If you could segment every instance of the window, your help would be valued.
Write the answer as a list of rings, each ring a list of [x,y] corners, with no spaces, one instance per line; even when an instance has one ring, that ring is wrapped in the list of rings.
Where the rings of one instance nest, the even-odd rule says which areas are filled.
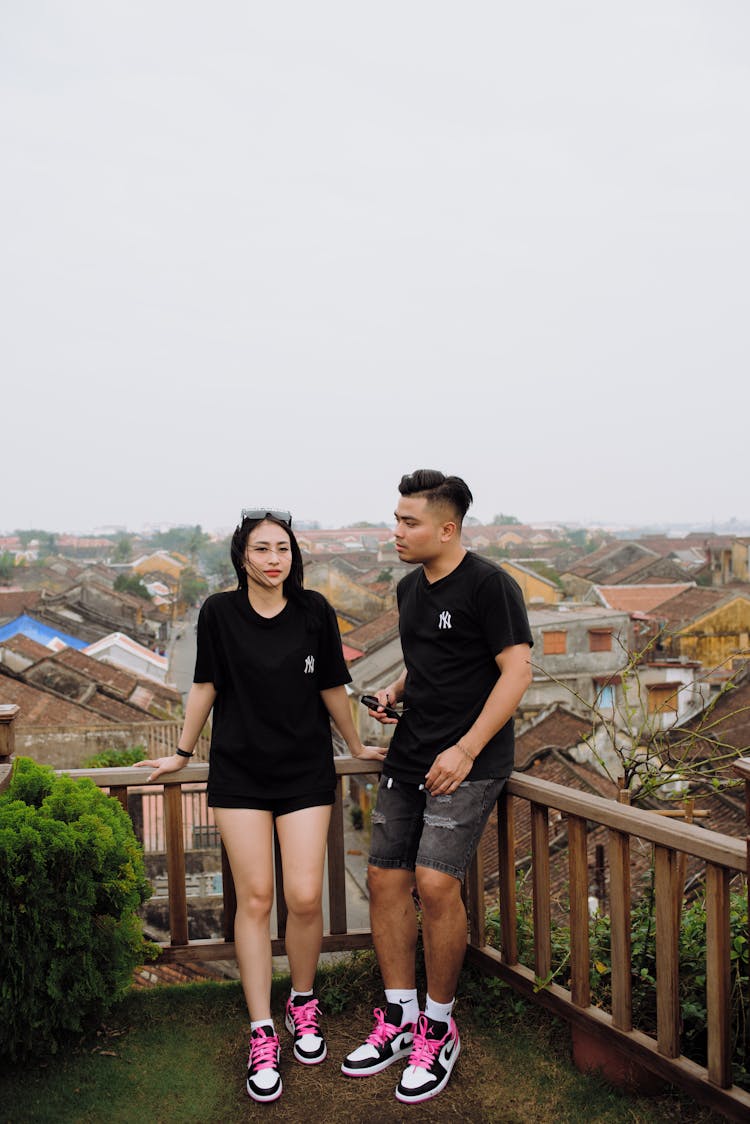
[[[597,699],[597,704],[601,710],[613,710],[615,705],[615,689],[612,684],[608,684],[601,687]]]
[[[543,655],[561,654],[565,654],[567,650],[567,633],[564,631],[547,631],[543,633]]]
[[[589,636],[589,652],[608,652],[612,650],[612,629],[590,629],[588,634]]]
[[[673,683],[664,683],[648,685],[648,710],[649,714],[677,713],[678,707],[678,692],[680,685]]]

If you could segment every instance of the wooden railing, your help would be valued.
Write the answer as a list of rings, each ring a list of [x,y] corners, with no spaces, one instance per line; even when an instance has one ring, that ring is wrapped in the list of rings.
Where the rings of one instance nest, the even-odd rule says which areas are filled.
[[[169,941],[163,944],[162,958],[175,961],[225,959],[234,959],[234,919],[236,900],[231,872],[223,846],[221,850],[222,880],[224,905],[223,936],[219,938],[195,940],[189,938],[188,902],[186,876],[183,786],[192,788],[207,781],[209,765],[199,762],[189,764],[177,773],[165,776],[153,788],[154,793],[163,789],[163,811],[168,889]],[[353,929],[348,927],[345,864],[343,787],[346,776],[378,773],[381,765],[371,761],[359,761],[346,757],[336,757],[335,763],[338,782],[327,843],[328,929],[323,938],[323,952],[344,951],[373,947],[369,929]],[[116,797],[127,812],[129,791],[134,788],[143,791],[145,775],[141,768],[112,768],[65,770],[72,777],[87,777]],[[276,936],[272,938],[273,955],[283,955],[286,916],[280,860],[276,853]]]
[[[485,943],[485,893],[480,861],[475,862],[469,877],[469,959],[574,1025],[590,1030],[652,1073],[682,1088],[731,1119],[750,1120],[750,1093],[732,1085],[730,1021],[730,951],[729,880],[738,874],[746,878],[750,867],[750,840],[740,840],[525,775],[513,774],[498,805],[500,951]],[[707,1017],[708,1059],[706,1068],[682,1056],[680,1044],[679,965],[679,922],[684,883],[678,874],[682,854],[701,859],[705,869]],[[630,846],[633,839],[643,840],[654,847],[656,919],[656,1037],[632,1026]],[[612,1008],[610,1012],[590,1004],[587,824],[604,825],[609,833]],[[549,815],[553,809],[567,817],[570,917],[570,988],[551,983],[551,919]],[[533,964],[521,965],[518,954],[513,801],[528,801],[531,817],[533,917]],[[736,767],[746,780],[750,816],[750,764],[749,760]]]
[[[750,1120],[750,1093],[731,1084],[729,883],[734,876],[746,877],[750,866],[750,840],[738,839],[514,772],[498,804],[500,950],[486,944],[486,904],[481,860],[478,854],[467,877],[465,889],[469,919],[469,959],[575,1026],[587,1029],[659,1077],[682,1088],[732,1120]],[[189,940],[181,787],[207,781],[208,765],[194,762],[163,781],[170,934],[162,953],[167,960],[209,960],[234,958],[233,923],[236,903],[229,865],[223,855],[224,936],[210,940]],[[681,1055],[678,944],[682,882],[679,873],[684,854],[702,862],[705,871],[707,1016],[708,1058],[705,1068]],[[654,1036],[632,1026],[630,848],[635,838],[654,848],[656,916],[657,1031]],[[603,825],[609,832],[612,974],[611,1012],[591,1005],[589,940],[587,834],[590,825]],[[338,783],[328,842],[328,882],[329,924],[323,939],[323,952],[372,947],[371,930],[348,927],[345,876],[343,786],[346,776],[377,773],[377,765],[344,757],[335,759]],[[567,820],[571,944],[569,989],[551,982],[550,811],[560,812]],[[527,801],[531,816],[533,911],[533,964],[520,963],[517,923],[513,802]],[[90,776],[127,806],[128,788],[143,785],[143,773],[135,768],[69,771],[71,776]],[[282,954],[286,915],[278,861],[276,934],[272,939],[274,955]],[[736,766],[745,781],[750,818],[750,760]]]

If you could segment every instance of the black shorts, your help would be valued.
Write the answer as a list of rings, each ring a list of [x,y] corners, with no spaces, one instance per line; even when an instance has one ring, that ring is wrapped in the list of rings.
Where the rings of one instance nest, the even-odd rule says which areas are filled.
[[[236,808],[267,811],[272,813],[275,818],[297,811],[312,807],[333,805],[335,801],[335,790],[328,790],[321,792],[315,792],[289,797],[266,798],[258,797],[218,797],[209,798],[209,806],[216,808]]]

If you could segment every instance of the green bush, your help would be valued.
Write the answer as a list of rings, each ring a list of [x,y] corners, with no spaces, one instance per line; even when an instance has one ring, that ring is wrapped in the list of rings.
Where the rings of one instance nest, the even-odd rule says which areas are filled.
[[[148,757],[148,751],[145,746],[141,745],[123,749],[109,748],[89,757],[82,763],[82,767],[89,768],[107,768],[132,766],[137,762]]]
[[[86,1029],[126,992],[131,983],[134,968],[150,955],[136,910],[150,896],[142,855],[129,819],[117,800],[104,794],[89,780],[72,780],[24,757],[15,761],[10,786],[0,798],[0,1055],[20,1060],[32,1052],[55,1050],[62,1039]]]

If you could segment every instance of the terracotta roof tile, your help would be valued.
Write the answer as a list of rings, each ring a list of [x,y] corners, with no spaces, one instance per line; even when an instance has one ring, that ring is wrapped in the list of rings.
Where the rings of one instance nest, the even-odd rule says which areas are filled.
[[[678,628],[712,611],[729,598],[725,590],[701,587],[696,586],[662,603],[653,615],[667,622],[667,624]]]
[[[66,648],[52,657],[59,663],[72,668],[99,684],[106,686],[122,699],[127,700],[137,687],[138,682],[136,677],[119,668],[95,659],[81,651]]]
[[[398,632],[398,608],[393,608],[381,614],[372,620],[344,634],[345,641],[348,646],[363,652],[367,652],[385,642]]]
[[[586,554],[571,566],[567,572],[585,578],[597,572],[602,566],[611,561],[621,552],[624,557],[628,552],[626,547],[635,548],[644,559],[648,558],[652,559],[658,555],[641,544],[631,542],[627,540],[618,540],[603,545],[592,552]]]
[[[12,620],[26,612],[36,608],[42,596],[41,590],[30,590],[0,590],[0,619]]]
[[[623,585],[609,584],[596,586],[597,592],[607,605],[612,608],[629,612],[649,612],[666,601],[694,587],[694,582],[686,583],[655,584],[639,585]]]
[[[86,705],[99,714],[110,720],[120,723],[128,723],[136,721],[147,721],[149,716],[145,709],[115,699],[98,690],[94,694],[86,699]]]
[[[532,758],[542,750],[553,746],[559,749],[571,748],[579,744],[592,729],[591,721],[573,713],[562,706],[555,706],[552,710],[539,716],[533,723],[515,736],[515,769],[523,769]]]
[[[77,725],[95,725],[95,717],[90,710],[7,676],[0,670],[0,702],[17,704],[21,709],[17,719],[17,728],[22,729],[35,726]],[[99,719],[105,722],[109,719]]]
[[[720,695],[711,702],[709,709],[672,729],[669,734],[669,743],[673,748],[674,760],[678,762],[683,755],[711,759],[717,756],[723,758],[728,750],[743,756],[750,756],[750,662],[747,662],[741,672],[726,684]]]
[[[50,649],[28,637],[22,633],[18,633],[13,636],[1,642],[0,647],[6,648],[35,662],[50,655]]]

